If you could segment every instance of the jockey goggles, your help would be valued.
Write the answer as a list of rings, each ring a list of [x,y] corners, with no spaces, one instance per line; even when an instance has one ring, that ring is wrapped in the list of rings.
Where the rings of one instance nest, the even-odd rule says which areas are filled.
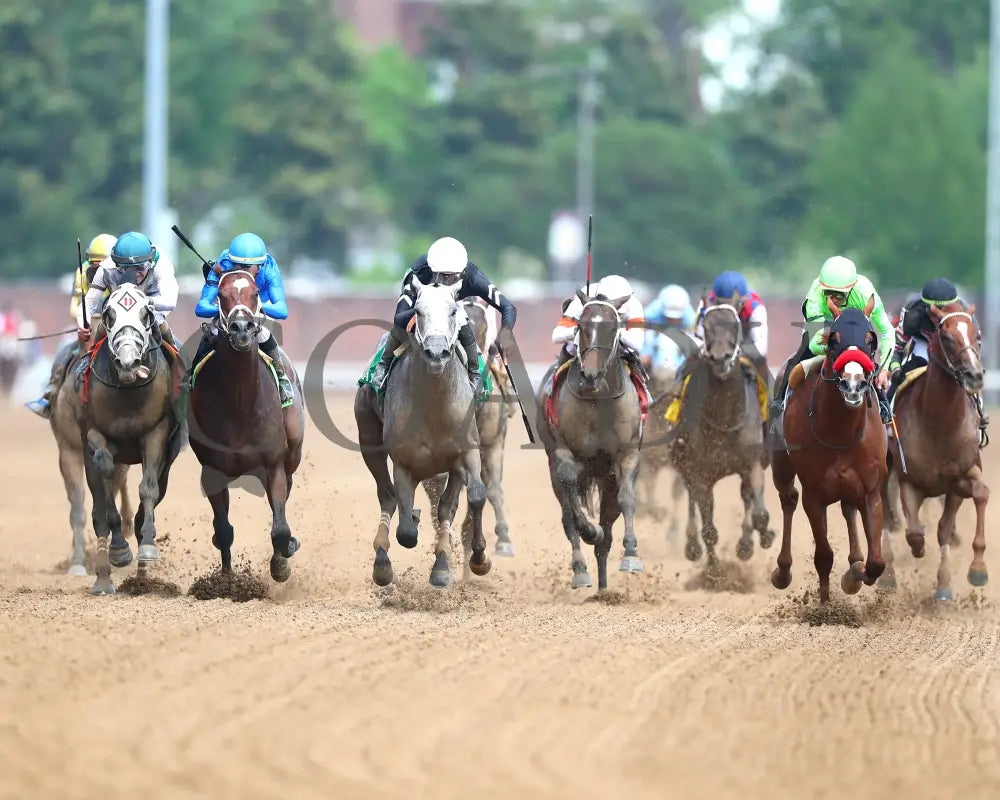
[[[433,282],[439,284],[446,286],[452,285],[458,282],[462,279],[462,273],[433,272],[432,274]]]
[[[830,289],[824,291],[824,295],[828,298],[832,299],[839,304],[845,303],[849,293],[841,290],[828,290]]]

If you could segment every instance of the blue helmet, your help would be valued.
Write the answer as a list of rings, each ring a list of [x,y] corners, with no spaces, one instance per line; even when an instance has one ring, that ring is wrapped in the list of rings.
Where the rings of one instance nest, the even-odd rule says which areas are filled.
[[[261,265],[266,261],[268,253],[265,243],[258,235],[248,232],[240,234],[233,238],[229,246],[229,258],[233,263],[245,265]]]
[[[139,232],[131,231],[123,234],[118,238],[111,252],[111,258],[118,267],[138,267],[153,261],[155,250],[148,237]]]
[[[721,299],[727,299],[735,297],[744,298],[748,296],[749,292],[747,281],[741,273],[733,271],[724,271],[714,280],[712,291],[715,297]]]

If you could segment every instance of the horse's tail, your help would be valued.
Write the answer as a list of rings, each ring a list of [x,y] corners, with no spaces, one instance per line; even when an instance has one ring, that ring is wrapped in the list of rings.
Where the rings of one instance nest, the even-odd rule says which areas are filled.
[[[597,485],[597,481],[594,477],[593,478],[580,479],[578,483],[578,496],[583,508],[590,517],[597,517],[597,511],[595,507],[595,500]]]

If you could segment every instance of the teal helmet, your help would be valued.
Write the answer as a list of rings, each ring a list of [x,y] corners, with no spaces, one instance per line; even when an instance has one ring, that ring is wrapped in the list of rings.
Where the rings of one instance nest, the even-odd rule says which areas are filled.
[[[229,260],[235,264],[246,265],[250,266],[263,264],[266,260],[268,255],[265,243],[258,235],[248,232],[240,234],[233,238],[229,246]]]
[[[119,267],[128,268],[141,268],[154,260],[155,250],[148,237],[139,232],[131,231],[123,234],[118,238],[111,252],[112,261]]]

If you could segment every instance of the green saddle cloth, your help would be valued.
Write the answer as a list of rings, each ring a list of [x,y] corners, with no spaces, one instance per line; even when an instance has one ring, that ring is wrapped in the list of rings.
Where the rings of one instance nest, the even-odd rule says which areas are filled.
[[[382,396],[384,392],[384,386],[377,386],[372,380],[377,364],[381,359],[386,345],[382,344],[376,351],[365,372],[357,381],[358,386],[367,385],[374,389],[378,396]],[[483,381],[483,392],[476,397],[476,402],[481,403],[488,400],[493,390],[493,380],[492,375],[481,352],[478,357],[479,365],[479,372]],[[386,382],[390,373],[398,358],[394,355],[387,373]]]

